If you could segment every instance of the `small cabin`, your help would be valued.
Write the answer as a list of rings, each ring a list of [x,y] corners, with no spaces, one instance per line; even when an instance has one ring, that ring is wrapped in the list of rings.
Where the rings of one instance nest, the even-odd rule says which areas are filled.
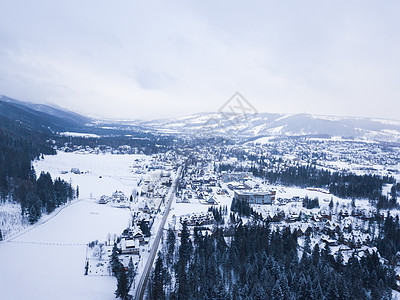
[[[71,168],[71,173],[77,174],[81,174],[81,172],[79,168]]]

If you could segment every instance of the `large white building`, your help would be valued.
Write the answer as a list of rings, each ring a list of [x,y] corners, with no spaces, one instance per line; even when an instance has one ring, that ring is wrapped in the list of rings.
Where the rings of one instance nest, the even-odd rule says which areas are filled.
[[[235,198],[242,201],[246,201],[251,204],[272,204],[273,201],[275,201],[276,195],[276,191],[249,191],[235,190],[234,195]]]

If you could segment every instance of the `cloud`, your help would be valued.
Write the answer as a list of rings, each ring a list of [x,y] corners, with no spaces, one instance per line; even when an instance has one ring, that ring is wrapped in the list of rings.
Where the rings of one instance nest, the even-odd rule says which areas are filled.
[[[51,102],[87,114],[115,118],[149,118],[175,116],[202,111],[216,111],[236,91],[240,91],[259,111],[288,112],[385,117],[398,119],[400,89],[397,83],[400,74],[399,21],[395,13],[400,7],[394,0],[381,3],[373,1],[354,2],[342,1],[328,3],[317,1],[298,2],[256,1],[249,3],[237,1],[168,1],[119,1],[115,3],[92,1],[78,1],[56,2],[48,0],[30,1],[16,1],[2,0],[0,6],[3,16],[0,20],[0,93],[24,100],[39,102]]]

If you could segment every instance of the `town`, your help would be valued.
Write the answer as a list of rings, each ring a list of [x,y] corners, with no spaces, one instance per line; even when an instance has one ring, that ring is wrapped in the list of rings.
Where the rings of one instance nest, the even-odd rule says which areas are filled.
[[[269,181],[259,175],[259,169],[280,172],[289,168],[310,167],[318,170],[361,176],[378,175],[388,179],[382,183],[381,194],[389,201],[396,198],[400,190],[398,186],[400,154],[397,146],[346,140],[271,140],[266,143],[252,142],[240,145],[204,146],[184,149],[178,153],[171,151],[151,156],[142,155],[129,165],[129,175],[135,178],[135,184],[126,189],[91,197],[97,204],[130,211],[130,224],[119,234],[110,235],[103,241],[89,241],[84,269],[85,276],[113,276],[112,257],[117,256],[123,268],[133,274],[134,279],[129,283],[137,296],[146,293],[146,286],[158,248],[164,249],[169,232],[176,233],[177,241],[184,226],[188,226],[191,237],[200,229],[203,235],[210,235],[221,227],[228,246],[239,224],[268,224],[271,230],[283,231],[288,228],[297,235],[299,256],[318,245],[321,250],[328,247],[334,257],[340,256],[345,264],[353,256],[360,258],[379,251],[376,243],[381,233],[379,224],[391,215],[396,216],[398,212],[396,203],[390,210],[378,208],[376,201],[365,197],[343,197],[330,191],[329,186],[317,186],[303,184],[283,184]],[[106,155],[86,147],[74,149],[73,155]],[[67,177],[69,172],[82,177],[92,172],[72,168],[59,172]],[[109,155],[118,155],[113,149],[108,149]],[[161,241],[156,240],[157,234],[161,234]],[[400,258],[393,263],[400,264]],[[178,166],[182,167],[178,175]],[[163,226],[163,216],[166,220]]]

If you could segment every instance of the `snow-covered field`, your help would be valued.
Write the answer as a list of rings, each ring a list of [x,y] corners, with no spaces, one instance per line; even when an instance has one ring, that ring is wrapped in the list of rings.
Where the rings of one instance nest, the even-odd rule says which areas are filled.
[[[86,252],[86,244],[94,240],[105,241],[108,234],[120,234],[129,224],[131,217],[129,209],[114,208],[110,206],[96,204],[95,199],[89,200],[90,193],[94,198],[104,194],[110,194],[116,190],[123,190],[128,196],[142,175],[132,173],[129,168],[136,159],[143,160],[143,164],[150,158],[143,155],[88,155],[69,153],[59,153],[55,156],[46,156],[45,159],[33,163],[38,174],[42,171],[50,172],[53,178],[60,177],[65,180],[72,182],[73,186],[79,185],[80,189],[81,200],[54,212],[49,216],[44,216],[45,222],[39,221],[39,225],[29,227],[25,232],[11,240],[0,242],[0,299],[36,299],[40,300],[49,299],[115,299],[114,294],[116,286],[116,281],[114,277],[84,276]],[[83,172],[90,171],[79,175],[70,173],[60,175],[60,171],[70,171],[71,168],[79,168]]]
[[[84,276],[84,266],[86,254],[86,243],[96,239],[105,240],[108,233],[119,233],[128,225],[130,218],[130,211],[100,205],[86,200],[82,200],[62,210],[58,215],[47,222],[31,230],[11,241],[0,243],[0,288],[3,299],[113,299],[116,281],[113,277],[102,277]]]
[[[136,174],[132,172],[131,166],[138,163],[145,165],[149,163],[151,157],[144,155],[130,155],[96,154],[90,154],[58,152],[58,154],[53,156],[45,156],[45,159],[33,162],[38,177],[42,171],[49,172],[54,180],[58,177],[72,183],[73,187],[79,186],[80,197],[90,197],[91,193],[93,197],[97,198],[104,194],[110,195],[117,190],[123,191],[126,195],[130,195],[137,182],[144,176],[141,174]],[[72,168],[78,168],[82,174],[75,174],[70,172]],[[69,171],[66,174],[61,174],[62,171]]]

